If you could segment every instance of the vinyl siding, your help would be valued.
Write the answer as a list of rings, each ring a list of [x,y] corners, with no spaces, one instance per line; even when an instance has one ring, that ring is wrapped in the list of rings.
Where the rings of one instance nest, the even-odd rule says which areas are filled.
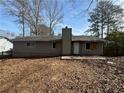
[[[61,47],[61,45],[62,47],[61,42],[56,42],[56,48],[53,48],[53,42],[52,41],[46,42],[30,42],[30,46],[27,46],[27,42],[26,41],[24,42],[14,42],[13,56],[16,57],[26,57],[37,56],[41,57],[40,56],[46,57],[44,56],[60,56],[62,51]]]
[[[79,52],[80,54],[78,55],[84,56],[88,56],[86,55],[90,56],[94,55],[92,56],[99,55],[103,55],[103,43],[99,42],[96,42],[96,47],[95,45],[96,49],[94,48],[95,49],[91,49],[87,50],[86,47],[86,42],[79,42],[80,46],[79,49],[80,51]],[[73,53],[73,49],[72,48],[72,53]],[[91,44],[93,44],[92,41]],[[75,47],[71,47],[73,48]],[[74,42],[73,41],[73,43],[74,43]]]

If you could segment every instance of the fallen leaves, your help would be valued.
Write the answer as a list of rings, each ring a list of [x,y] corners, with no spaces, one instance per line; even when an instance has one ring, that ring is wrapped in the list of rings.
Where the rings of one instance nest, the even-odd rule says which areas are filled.
[[[78,60],[60,60],[60,58],[48,58],[30,59],[26,59],[22,58],[18,59],[7,59],[3,61],[1,59],[0,64],[0,93],[123,93],[124,91],[124,64],[124,58],[122,57],[118,59],[116,58],[108,58],[105,62],[105,60]],[[114,64],[109,64],[107,63],[108,61],[113,63]]]

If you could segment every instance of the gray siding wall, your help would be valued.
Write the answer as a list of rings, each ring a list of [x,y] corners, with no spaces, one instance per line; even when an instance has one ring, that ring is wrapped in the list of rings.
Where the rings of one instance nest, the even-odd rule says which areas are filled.
[[[61,46],[62,46],[61,42],[56,42],[56,48],[53,48],[53,42],[51,41],[47,42],[30,42],[31,45],[29,46],[27,46],[27,42],[14,42],[14,46],[13,55],[15,57],[25,57],[38,56],[36,57],[40,56],[38,57],[42,56],[40,57],[53,56],[60,56],[62,51]]]
[[[81,56],[92,56],[99,55],[103,55],[103,43],[101,42],[97,42],[96,45],[96,49],[94,50],[87,50],[86,47],[86,42],[79,42],[80,44],[80,48],[79,46],[80,51],[79,51]],[[73,54],[73,49],[72,52]]]
[[[81,55],[103,55],[103,43],[97,42],[96,45],[96,49],[94,50],[87,50],[86,47],[86,42],[85,42],[79,45],[81,45],[82,46],[81,51],[82,49]]]
[[[14,43],[13,53],[13,57],[36,57],[34,56],[38,57],[42,57],[55,56],[61,56],[62,54],[62,41],[56,42],[55,45],[56,43],[56,48],[53,48],[53,43],[52,41],[46,42],[30,42],[31,45],[29,46],[27,46],[27,42],[25,41],[26,42],[22,42],[18,41],[20,42],[14,42],[13,45]],[[79,48],[80,52],[81,57],[82,56],[91,55],[95,56],[93,55],[103,55],[103,43],[97,42],[96,45],[96,49],[94,50],[86,50],[86,42],[79,42],[80,46]],[[73,52],[73,47],[72,45],[71,53],[70,56]],[[66,47],[68,45],[65,45],[65,49]],[[73,43],[72,41],[71,45]]]

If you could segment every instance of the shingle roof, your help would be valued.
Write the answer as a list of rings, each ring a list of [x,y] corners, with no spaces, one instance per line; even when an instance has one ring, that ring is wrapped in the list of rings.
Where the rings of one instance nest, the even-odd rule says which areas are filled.
[[[55,36],[44,37],[42,36],[29,36],[25,37],[18,37],[12,40],[15,41],[48,41],[61,40],[61,37]]]
[[[105,42],[105,40],[103,39],[97,38],[99,37],[89,36],[73,36],[72,39],[72,41],[90,41],[99,42],[97,41],[101,42]]]
[[[18,37],[12,40],[15,41],[58,41],[62,39],[62,37],[58,36],[51,36],[47,37],[35,36],[30,36],[26,37]],[[72,41],[88,41],[101,42],[105,42],[105,40],[103,39],[97,38],[99,37],[87,36],[72,36]]]

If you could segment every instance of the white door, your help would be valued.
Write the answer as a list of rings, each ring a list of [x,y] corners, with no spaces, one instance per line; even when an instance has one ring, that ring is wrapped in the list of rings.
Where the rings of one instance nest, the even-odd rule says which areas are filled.
[[[73,45],[73,53],[77,55],[78,53],[79,55],[79,43],[77,42],[76,41]]]

